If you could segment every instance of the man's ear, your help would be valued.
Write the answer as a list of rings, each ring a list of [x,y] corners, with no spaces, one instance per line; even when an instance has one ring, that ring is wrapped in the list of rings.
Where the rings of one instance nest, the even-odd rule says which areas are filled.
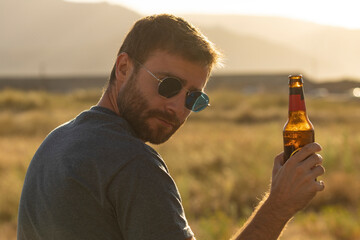
[[[128,54],[124,52],[118,55],[116,62],[116,67],[115,71],[116,81],[121,85],[127,81],[128,80],[132,73],[133,67],[132,62]]]

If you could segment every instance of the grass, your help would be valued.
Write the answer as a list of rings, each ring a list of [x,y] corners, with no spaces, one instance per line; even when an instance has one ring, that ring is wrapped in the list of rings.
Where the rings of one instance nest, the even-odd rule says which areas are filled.
[[[179,188],[188,220],[198,239],[228,239],[247,218],[262,195],[268,188],[274,156],[282,150],[282,129],[287,117],[287,95],[243,95],[231,90],[209,92],[212,100],[210,109],[191,116],[185,125],[168,143],[154,147],[159,151],[165,160]],[[316,139],[323,147],[322,153],[327,173],[322,177],[326,185],[326,190],[317,195],[308,207],[297,215],[289,224],[281,239],[289,240],[304,239],[331,240],[347,240],[360,239],[360,156],[359,101],[340,102],[335,99],[316,99],[306,98],[307,110],[316,130]],[[0,184],[0,239],[16,239],[17,208],[23,182],[27,167],[34,153],[46,135],[56,126],[75,117],[78,113],[95,105],[101,94],[101,90],[78,91],[66,94],[57,94],[38,91],[30,92],[8,89],[0,92],[0,174],[2,178]]]

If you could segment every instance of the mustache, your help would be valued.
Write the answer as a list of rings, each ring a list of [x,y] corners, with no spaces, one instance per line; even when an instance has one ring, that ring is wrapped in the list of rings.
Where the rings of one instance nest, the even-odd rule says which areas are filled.
[[[177,127],[181,125],[181,123],[179,119],[177,118],[175,114],[173,114],[165,112],[158,110],[151,110],[147,112],[146,117],[158,117],[170,123],[175,127]]]

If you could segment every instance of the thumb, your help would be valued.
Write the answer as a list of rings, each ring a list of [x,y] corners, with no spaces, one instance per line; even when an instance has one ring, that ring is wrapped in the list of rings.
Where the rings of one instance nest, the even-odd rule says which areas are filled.
[[[279,169],[283,166],[284,162],[284,152],[283,152],[279,154],[275,157],[274,162],[272,175],[273,177],[278,173]]]

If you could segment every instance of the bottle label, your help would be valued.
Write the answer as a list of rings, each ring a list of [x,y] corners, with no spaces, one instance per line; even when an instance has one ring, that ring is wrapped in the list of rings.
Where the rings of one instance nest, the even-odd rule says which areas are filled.
[[[294,87],[296,88],[290,88],[290,95],[300,95],[302,100],[304,100],[304,94],[303,89],[299,87]]]
[[[304,95],[303,90],[302,88],[290,88],[289,103],[289,111],[306,111],[304,99]]]

